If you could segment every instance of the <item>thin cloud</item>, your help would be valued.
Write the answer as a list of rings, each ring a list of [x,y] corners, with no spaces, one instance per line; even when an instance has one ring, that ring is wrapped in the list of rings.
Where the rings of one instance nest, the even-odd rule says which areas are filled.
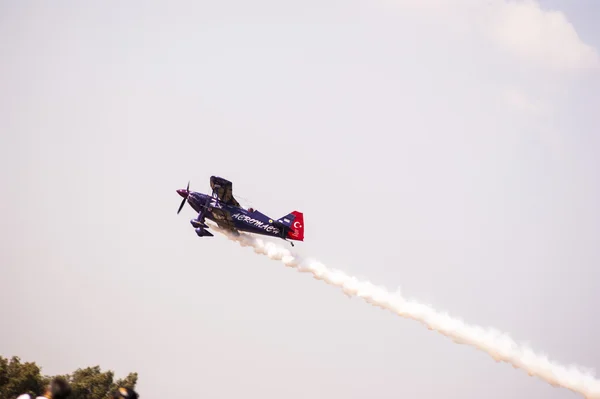
[[[520,60],[539,66],[557,71],[580,70],[600,67],[600,55],[594,47],[583,42],[573,25],[561,11],[542,9],[538,2],[531,0],[520,1],[494,0],[483,1],[479,0],[458,0],[449,2],[445,0],[397,0],[396,6],[407,12],[417,12],[428,17],[442,19],[446,27],[460,27],[463,32],[482,37],[503,52]],[[386,5],[394,0],[382,0]]]
[[[595,48],[583,42],[573,26],[562,12],[551,10],[543,10],[537,2],[531,1],[518,2],[499,1],[488,9],[489,15],[482,27],[490,39],[502,49],[522,59],[557,70],[576,70],[600,67],[600,58]]]

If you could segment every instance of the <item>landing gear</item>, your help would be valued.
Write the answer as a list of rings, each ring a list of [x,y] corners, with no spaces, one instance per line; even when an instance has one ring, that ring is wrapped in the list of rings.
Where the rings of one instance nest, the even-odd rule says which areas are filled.
[[[190,222],[194,228],[195,232],[199,237],[203,237],[207,236],[211,237],[215,236],[207,230],[209,227],[205,222],[205,215],[207,211],[210,211],[209,203],[211,198],[209,196],[204,204],[199,206],[203,209],[201,209],[197,217],[197,218],[190,220]]]
[[[196,234],[200,237],[204,237],[206,236],[213,237],[214,235],[207,230],[206,230],[203,228],[200,227],[195,229]]]
[[[204,223],[200,221],[197,219],[191,219],[190,221],[191,225],[195,228],[208,228],[208,226]]]

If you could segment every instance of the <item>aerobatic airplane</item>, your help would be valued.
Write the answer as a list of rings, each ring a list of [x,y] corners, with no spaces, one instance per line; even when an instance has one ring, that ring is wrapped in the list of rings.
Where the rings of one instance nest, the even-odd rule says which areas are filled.
[[[189,191],[189,181],[186,189],[178,189],[177,192],[183,199],[177,213],[179,213],[187,201],[194,210],[198,212],[198,216],[190,221],[199,237],[212,236],[214,235],[208,230],[209,226],[205,224],[205,217],[213,221],[220,227],[238,235],[240,231],[257,234],[298,241],[304,241],[304,224],[302,212],[294,211],[281,218],[275,220],[264,214],[251,208],[246,209],[241,206],[232,194],[232,182],[220,177],[210,176],[210,184],[212,191],[212,195]],[[294,246],[293,242],[289,243]]]

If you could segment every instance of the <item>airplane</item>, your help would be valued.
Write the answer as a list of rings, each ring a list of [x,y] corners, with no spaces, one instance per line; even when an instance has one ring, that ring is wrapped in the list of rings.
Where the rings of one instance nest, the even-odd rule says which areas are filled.
[[[210,237],[215,236],[208,230],[209,226],[205,222],[206,218],[213,221],[220,227],[238,236],[240,231],[279,238],[285,240],[304,241],[304,226],[303,213],[294,211],[278,219],[274,219],[252,208],[246,209],[240,205],[233,195],[231,182],[224,178],[216,176],[210,176],[210,185],[213,193],[209,195],[189,190],[189,181],[186,189],[175,190],[183,199],[177,212],[179,214],[186,202],[197,212],[198,216],[190,221],[198,237]],[[293,247],[293,242],[289,241]]]

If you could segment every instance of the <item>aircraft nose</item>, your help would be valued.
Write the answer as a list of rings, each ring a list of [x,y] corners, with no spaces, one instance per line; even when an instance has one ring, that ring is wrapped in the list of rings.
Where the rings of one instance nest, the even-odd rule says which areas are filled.
[[[178,189],[177,192],[181,197],[186,198],[188,193],[187,192],[185,189]]]

